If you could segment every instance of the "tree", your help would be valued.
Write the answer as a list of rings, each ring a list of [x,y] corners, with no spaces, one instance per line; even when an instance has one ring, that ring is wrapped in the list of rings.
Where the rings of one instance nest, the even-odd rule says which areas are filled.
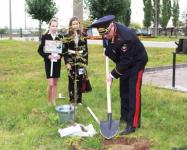
[[[141,25],[140,23],[136,23],[134,22],[130,24],[130,28],[137,30],[143,27]]]
[[[131,6],[130,8],[131,4],[131,0],[122,0],[121,3],[121,4],[123,7],[121,12],[119,16],[118,17],[118,21],[122,22],[123,23],[127,26],[131,25],[130,24],[131,16]]]
[[[157,36],[158,24],[159,26],[160,21],[159,16],[160,18],[160,0],[153,0],[153,4],[152,15],[152,20],[154,24],[155,30],[155,36]]]
[[[116,20],[121,22],[125,23],[125,22],[129,24],[130,22],[129,19],[130,20],[131,9],[130,8],[130,0],[85,0],[85,2],[87,6],[89,9],[91,17],[95,19],[99,18],[106,15],[112,14],[116,16]],[[126,19],[127,19],[129,20],[127,21]],[[128,22],[129,21],[129,23]]]
[[[178,0],[174,0],[173,3],[172,14],[173,20],[172,18],[173,26],[176,27],[177,27],[179,22],[179,13],[180,15],[179,9],[179,5]]]
[[[2,39],[3,34],[7,33],[6,32],[6,29],[0,28],[0,34]]]
[[[125,16],[124,14],[125,17],[124,18],[124,24],[127,26],[129,26],[131,21],[131,11],[130,4],[127,10],[125,14],[124,12]]]
[[[50,19],[56,14],[58,10],[54,1],[52,0],[26,0],[26,11],[27,11],[29,15],[30,14],[33,19],[35,19],[39,20],[39,36],[41,37],[42,32],[41,27],[42,23],[45,22],[49,22]]]
[[[144,25],[147,29],[148,32],[148,28],[151,26],[152,16],[152,4],[151,0],[143,0],[144,6],[143,11],[144,9],[144,19],[143,23]]]
[[[183,11],[181,16],[184,21],[181,23],[181,26],[185,26],[184,30],[185,34],[186,37],[187,35],[187,6],[185,10],[186,11]]]
[[[169,0],[163,0],[162,3],[163,1],[161,12],[160,25],[161,23],[162,28],[166,30],[166,28],[171,16],[171,1]],[[168,32],[165,32],[165,36],[166,34]]]

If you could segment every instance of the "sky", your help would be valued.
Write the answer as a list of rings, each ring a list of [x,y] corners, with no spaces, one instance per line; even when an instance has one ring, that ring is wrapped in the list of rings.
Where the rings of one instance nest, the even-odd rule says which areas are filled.
[[[30,15],[25,13],[24,8],[25,0],[11,0],[12,2],[12,27],[15,28],[25,28],[26,25],[27,28],[34,27],[38,27],[38,21],[36,20],[34,20],[29,16]],[[59,20],[59,25],[60,27],[64,27],[68,25],[69,19],[72,17],[73,13],[72,9],[73,5],[72,0],[54,0],[56,3],[59,10],[56,16]],[[132,10],[131,18],[131,22],[136,22],[142,24],[143,16],[144,15],[143,10],[143,0],[131,0],[131,12]],[[0,28],[9,27],[9,0],[0,0]],[[179,4],[181,15],[182,13],[182,12],[186,11],[187,7],[187,0],[179,0]],[[85,10],[85,17],[87,16]],[[26,20],[26,24],[25,25],[25,20]]]

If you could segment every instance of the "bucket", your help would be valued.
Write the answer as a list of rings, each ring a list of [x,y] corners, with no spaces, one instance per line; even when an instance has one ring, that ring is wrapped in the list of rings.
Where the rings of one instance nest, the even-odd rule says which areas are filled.
[[[74,119],[74,106],[70,105],[59,105],[61,106],[56,106],[56,108],[55,108],[58,114],[59,120],[59,124],[60,124],[73,121]]]

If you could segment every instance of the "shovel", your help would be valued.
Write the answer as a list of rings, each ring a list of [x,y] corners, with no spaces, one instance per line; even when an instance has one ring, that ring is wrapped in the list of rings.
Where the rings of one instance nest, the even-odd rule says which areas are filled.
[[[100,121],[99,120],[90,107],[87,106],[87,105],[83,103],[83,104],[91,115],[98,124],[100,124]]]
[[[111,102],[110,90],[110,86],[107,82],[107,112],[108,120],[106,121],[100,121],[100,131],[102,135],[103,136],[107,139],[111,139],[112,138],[117,134],[119,125],[119,121],[115,120],[112,120]],[[110,74],[109,73],[109,61],[107,56],[106,58],[106,75]]]
[[[53,75],[53,68],[54,62],[58,62],[57,61],[56,59],[51,59],[51,64],[50,73],[50,77],[54,76]],[[53,56],[57,56],[59,54],[55,53],[52,53]]]
[[[50,77],[54,76],[53,75],[53,62],[55,61],[51,60],[51,64],[50,73]]]

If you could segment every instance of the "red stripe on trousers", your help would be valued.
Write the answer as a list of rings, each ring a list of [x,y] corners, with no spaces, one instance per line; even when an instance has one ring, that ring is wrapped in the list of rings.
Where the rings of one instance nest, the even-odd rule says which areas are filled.
[[[140,70],[138,73],[138,78],[136,84],[136,105],[134,119],[133,123],[133,127],[135,127],[136,128],[138,123],[140,110],[140,89],[141,83],[143,72],[143,70]]]

